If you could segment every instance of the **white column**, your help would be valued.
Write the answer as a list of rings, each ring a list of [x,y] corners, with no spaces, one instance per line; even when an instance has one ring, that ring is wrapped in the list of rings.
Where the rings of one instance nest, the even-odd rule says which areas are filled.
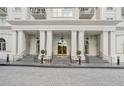
[[[52,55],[52,32],[53,31],[49,30],[47,32],[47,44],[46,48],[47,52],[47,57],[51,57]]]
[[[22,31],[18,31],[18,54],[20,55],[24,55],[26,53],[24,53],[26,48],[25,35],[26,34]]]
[[[114,58],[113,62],[116,61],[116,55],[115,48],[116,44],[115,46],[116,38],[115,39],[116,32],[115,31],[111,31],[110,34],[110,55],[113,59]]]
[[[102,41],[101,39],[102,43],[101,41],[102,45],[101,43],[101,53],[102,51],[105,56],[108,56],[108,47],[109,49],[108,44],[108,32],[106,31],[102,33],[101,37]]]
[[[41,54],[41,50],[45,49],[45,31],[40,31],[40,52]]]
[[[17,53],[17,31],[13,31],[12,34],[12,54],[16,55]]]
[[[71,31],[71,56],[75,59],[77,55],[76,56],[77,46],[77,31]]]
[[[84,60],[85,60],[84,51],[84,31],[79,31],[78,36],[78,41],[79,39],[78,44],[78,48],[81,52],[81,59]]]

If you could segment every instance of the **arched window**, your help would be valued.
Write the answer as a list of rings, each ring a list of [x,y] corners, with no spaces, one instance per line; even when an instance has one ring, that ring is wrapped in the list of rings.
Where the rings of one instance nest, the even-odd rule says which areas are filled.
[[[6,49],[6,43],[5,39],[1,38],[0,39],[0,51],[5,51]]]

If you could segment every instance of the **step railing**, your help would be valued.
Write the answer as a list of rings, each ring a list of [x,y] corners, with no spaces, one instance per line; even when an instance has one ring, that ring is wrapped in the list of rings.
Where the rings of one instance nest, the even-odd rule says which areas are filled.
[[[70,60],[70,63],[74,63],[72,64],[76,63],[75,57],[71,55],[71,51],[69,56]]]
[[[107,60],[108,62],[112,64],[113,58],[110,56],[105,55],[102,51],[99,51],[100,55],[101,58],[102,56],[103,60]]]
[[[26,55],[26,50],[22,51],[20,54],[14,55],[13,56],[13,62],[19,60],[21,60],[24,56],[25,53]]]
[[[4,12],[5,13],[7,13],[7,8],[5,7],[0,7],[0,10]]]
[[[47,63],[52,63],[52,56],[46,56],[48,57],[44,58],[44,62]]]
[[[53,57],[54,56],[50,56],[44,55],[43,58],[43,64],[48,63],[52,63]],[[42,54],[39,59],[37,55],[37,58],[35,59],[39,60],[40,64],[41,62]],[[34,62],[36,62],[35,60]]]

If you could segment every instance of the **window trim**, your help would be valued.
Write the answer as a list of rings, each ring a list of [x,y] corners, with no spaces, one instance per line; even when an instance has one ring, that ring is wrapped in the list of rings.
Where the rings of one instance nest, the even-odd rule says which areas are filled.
[[[115,9],[112,7],[107,7],[106,10],[109,11],[113,11]]]
[[[14,7],[13,10],[14,12],[19,13],[22,11],[21,7]],[[21,9],[17,11],[16,8],[20,8]]]
[[[4,40],[2,41],[0,41],[0,51],[6,51],[6,40],[4,38],[0,38],[0,40]]]
[[[107,16],[106,20],[110,21],[115,19],[112,17],[108,17]]]
[[[6,24],[6,17],[0,17],[0,24]]]

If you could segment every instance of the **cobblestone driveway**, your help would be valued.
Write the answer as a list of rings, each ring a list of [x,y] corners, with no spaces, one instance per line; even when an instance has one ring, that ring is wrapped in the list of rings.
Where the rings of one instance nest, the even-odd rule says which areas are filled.
[[[0,85],[34,85],[66,85],[64,86],[71,85],[94,85],[92,86],[99,85],[124,85],[124,70],[122,69],[94,69],[76,68],[48,68],[30,67],[9,67],[5,66],[5,67],[0,66]]]

